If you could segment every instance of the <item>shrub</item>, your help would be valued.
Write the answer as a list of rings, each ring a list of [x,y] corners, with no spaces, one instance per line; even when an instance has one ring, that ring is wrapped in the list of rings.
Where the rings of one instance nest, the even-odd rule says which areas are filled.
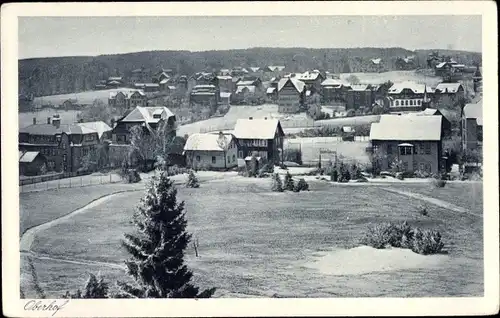
[[[427,216],[428,215],[428,211],[426,206],[422,206],[418,208],[418,213],[424,216]]]
[[[289,161],[298,163],[300,166],[302,163],[302,153],[300,149],[296,149],[290,148],[292,149],[285,149],[284,152],[284,161]]]
[[[166,170],[167,170],[167,176],[172,176],[187,173],[188,171],[186,168],[177,166],[178,165],[174,165],[172,166],[168,166]]]
[[[417,178],[428,178],[432,175],[428,172],[420,170],[416,170],[414,173],[414,176]]]
[[[336,182],[338,181],[338,172],[335,168],[334,171],[333,169],[330,175],[331,179],[331,181]]]
[[[282,192],[284,191],[282,182],[280,177],[278,173],[274,173],[273,176],[272,181],[272,185],[271,190],[274,192]]]
[[[445,187],[447,181],[442,179],[435,179],[432,181],[434,186],[437,188],[441,188]]]
[[[191,170],[189,173],[188,178],[186,185],[186,187],[191,188],[199,188],[199,182],[194,172],[194,171]]]
[[[438,231],[425,229],[423,230],[417,227],[413,228],[405,221],[399,224],[390,223],[380,224],[368,227],[367,231],[361,240],[361,243],[375,248],[380,249],[390,246],[400,248],[407,248],[416,253],[426,255],[440,253],[444,246],[441,235]]]
[[[354,117],[355,115],[355,111],[352,109],[351,109],[347,111],[346,116],[347,117]]]
[[[400,180],[404,180],[404,174],[401,172],[396,172],[395,175],[396,179]]]
[[[141,179],[139,173],[137,169],[127,169],[125,173],[122,177],[126,183],[136,183],[140,181],[141,181]],[[122,171],[121,173],[123,173]]]
[[[268,164],[265,164],[259,169],[257,173],[257,177],[261,178],[268,177],[270,172],[271,173],[272,173],[274,169],[274,167]]]
[[[294,192],[307,191],[309,190],[309,186],[305,180],[306,179],[301,178],[297,183],[294,188],[293,190]]]
[[[284,190],[293,191],[295,187],[294,181],[290,173],[287,170],[287,172],[284,179]]]

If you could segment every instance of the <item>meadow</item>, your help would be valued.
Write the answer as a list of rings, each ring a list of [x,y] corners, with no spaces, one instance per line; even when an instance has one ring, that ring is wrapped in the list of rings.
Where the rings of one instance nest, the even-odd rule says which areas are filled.
[[[196,283],[203,287],[218,287],[215,297],[363,297],[481,296],[483,292],[482,205],[482,186],[476,188],[474,214],[467,213],[461,214],[436,206],[428,206],[429,214],[425,216],[418,213],[422,201],[383,190],[394,185],[360,185],[356,187],[319,181],[310,181],[311,191],[298,193],[270,193],[270,180],[247,178],[232,175],[222,179],[205,181],[198,190],[179,186],[178,200],[185,200],[188,229],[199,243],[199,257],[195,257],[194,249],[190,246],[186,252],[187,263],[194,272]],[[120,245],[123,234],[135,230],[130,223],[134,208],[143,194],[139,191],[121,194],[38,233],[33,242],[32,251],[44,257],[33,258],[40,283],[47,293],[55,297],[67,291],[81,287],[86,278],[86,273],[100,271],[108,280],[127,279],[122,267],[123,261],[129,257]],[[417,256],[418,262],[413,263],[398,250],[385,250],[383,254],[371,248],[359,248],[359,241],[368,224],[405,220],[420,227],[438,229],[443,234],[446,255]],[[452,200],[455,194],[468,192],[468,185],[457,183],[443,200]],[[429,195],[430,184],[413,184],[406,190]],[[35,204],[28,203],[35,198],[20,194],[25,207],[32,210],[28,215],[40,213]],[[382,254],[391,262],[386,268],[378,268],[372,259],[380,259]],[[76,189],[65,189],[65,197],[77,197]],[[349,268],[364,266],[357,274]],[[22,272],[26,272],[26,266],[22,264]],[[60,202],[67,201],[60,195]],[[338,268],[332,275],[331,268]]]

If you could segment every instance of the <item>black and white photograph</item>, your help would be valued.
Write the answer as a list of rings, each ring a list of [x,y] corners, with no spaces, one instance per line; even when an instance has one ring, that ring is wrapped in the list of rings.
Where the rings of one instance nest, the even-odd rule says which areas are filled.
[[[470,308],[472,314],[498,312],[498,127],[496,14],[490,15],[487,29],[484,12],[496,9],[490,2],[447,1],[451,9],[419,14],[399,1],[393,14],[388,1],[372,11],[372,3],[360,4],[362,11],[335,14],[341,3],[329,3],[326,10],[300,14],[299,8],[312,3],[275,3],[273,8],[244,12],[252,3],[227,3],[231,13],[203,14],[197,3],[183,5],[185,15],[168,9],[135,14],[131,6],[123,15],[113,11],[126,3],[102,3],[103,12],[70,10],[70,3],[50,13],[50,4],[38,4],[41,11],[9,11],[15,32],[10,32],[2,22],[2,199],[11,205],[2,208],[3,241],[9,232],[9,269],[13,268],[10,297],[16,300],[16,312],[27,317],[63,317],[84,300],[128,302],[133,299],[198,299],[202,305],[215,301],[299,299],[389,299],[454,298],[457,303],[494,297],[484,307]],[[125,304],[121,313],[107,311],[108,316],[142,316],[141,312],[126,312]],[[224,3],[205,3],[202,8],[223,7]],[[12,7],[2,5],[2,15]]]

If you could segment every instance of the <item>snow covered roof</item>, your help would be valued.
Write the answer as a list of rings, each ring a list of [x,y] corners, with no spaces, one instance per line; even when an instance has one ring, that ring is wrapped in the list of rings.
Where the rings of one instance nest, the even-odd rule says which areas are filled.
[[[237,86],[249,86],[254,85],[255,81],[256,80],[240,80],[237,84]]]
[[[458,92],[458,91],[461,86],[463,90],[463,87],[461,83],[439,83],[436,88],[435,90],[441,92],[451,93],[455,93]]]
[[[184,151],[225,151],[221,146],[219,134],[214,134],[206,133],[204,134],[200,133],[196,133],[189,136],[184,147]],[[229,145],[232,140],[233,136],[230,134],[224,134],[226,144]]]
[[[333,86],[338,88],[342,86],[345,83],[339,79],[330,78],[326,78],[321,84],[323,86]]]
[[[157,83],[135,83],[134,86],[137,87],[159,87],[159,84]]]
[[[375,59],[371,59],[372,63],[376,64],[380,64],[381,60],[381,58],[377,58]]]
[[[38,151],[28,151],[26,152],[20,156],[19,161],[19,162],[28,163],[33,162],[36,157],[40,154]]]
[[[194,89],[207,88],[211,88],[215,89],[216,87],[214,85],[208,84],[203,84],[201,85],[196,85],[193,87],[193,91]]]
[[[260,67],[249,67],[252,72],[256,72],[260,70]]]
[[[354,85],[351,85],[352,90],[355,91],[365,91],[369,89],[368,85],[366,84],[358,84]]]
[[[353,127],[349,126],[344,126],[341,128],[343,132],[350,133],[355,131]]]
[[[417,83],[412,81],[406,81],[402,82],[396,83],[389,89],[388,94],[399,94],[405,89],[409,89],[413,91],[414,93],[419,94],[423,94],[424,90],[428,93],[433,93],[433,91],[431,87],[427,86],[424,84]]]
[[[166,84],[169,80],[169,78],[165,78],[158,83],[163,85],[164,84]]]
[[[279,120],[275,119],[238,119],[235,126],[234,133],[235,137],[242,139],[274,139],[276,131],[280,125]]]
[[[281,91],[282,89],[289,80],[294,86],[299,93],[303,92],[304,86],[305,88],[305,83],[301,81],[294,78],[282,78],[278,83],[278,91]]]
[[[396,140],[405,141],[420,140],[437,141],[441,139],[441,128],[442,116],[410,116],[388,115],[381,115],[380,122],[376,123],[372,123],[370,131],[370,140]]]
[[[296,73],[296,75],[295,75],[298,80],[315,80],[321,75],[320,72],[315,70],[311,72],[307,71],[303,73]]]
[[[98,133],[98,137],[101,138],[104,133],[112,130],[112,128],[102,121],[95,121],[93,122],[89,122],[77,123],[77,125],[83,128],[95,131]]]
[[[266,67],[269,69],[269,70],[274,72],[275,71],[281,71],[285,69],[285,66],[277,66],[274,65]]]
[[[144,107],[138,106],[125,117],[120,121],[124,122],[138,122],[157,123],[161,118],[153,118],[153,114],[160,114],[163,119],[167,119],[175,115],[166,107],[162,106],[152,107]]]
[[[229,92],[220,92],[220,97],[223,98],[229,98],[231,95],[231,93]]]
[[[228,80],[232,79],[232,77],[228,75],[221,75],[217,76],[218,79],[223,80]]]
[[[465,118],[476,118],[477,122],[477,124],[481,126],[483,125],[482,106],[482,100],[474,104],[466,104],[463,110]]]
[[[236,93],[240,93],[244,91],[244,89],[248,89],[249,92],[254,93],[256,88],[256,87],[252,85],[248,85],[244,86],[242,85],[238,85],[237,88]]]
[[[277,89],[274,87],[270,87],[268,88],[267,88],[266,92],[267,94],[271,94],[275,92],[274,91]]]

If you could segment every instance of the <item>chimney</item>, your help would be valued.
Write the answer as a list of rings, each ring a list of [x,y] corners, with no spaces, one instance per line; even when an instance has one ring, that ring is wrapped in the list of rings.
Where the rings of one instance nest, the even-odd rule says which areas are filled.
[[[51,124],[51,117],[47,117],[47,124]]]
[[[36,124],[37,120],[36,122],[36,117],[33,117],[33,125],[37,125]]]
[[[253,120],[253,117],[249,117],[249,120]]]

